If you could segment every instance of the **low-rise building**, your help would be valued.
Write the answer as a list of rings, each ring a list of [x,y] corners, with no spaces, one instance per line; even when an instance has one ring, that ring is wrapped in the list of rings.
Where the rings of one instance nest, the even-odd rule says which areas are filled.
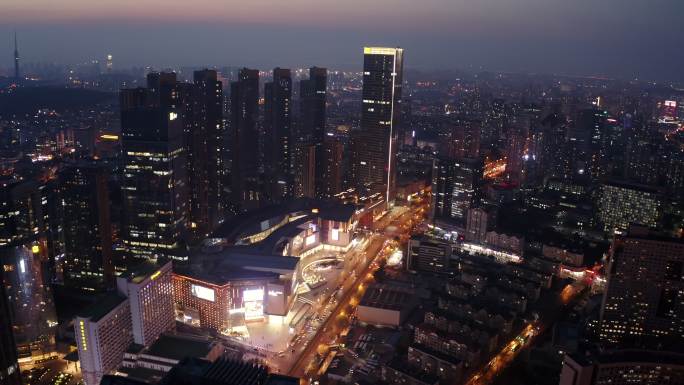
[[[672,353],[659,351],[623,350],[599,354],[583,356],[579,355],[566,355],[563,362],[559,385],[629,385],[633,384],[652,385],[676,385],[684,383],[684,355],[677,353]]]
[[[182,360],[186,358],[199,358],[214,362],[222,355],[223,349],[222,345],[203,338],[189,336],[169,335],[163,334],[148,349],[134,343],[124,354],[124,359],[118,373],[128,377],[150,383],[157,383]]]
[[[439,385],[440,381],[440,378],[433,374],[429,374],[416,365],[412,365],[405,360],[395,359],[382,366],[382,378],[384,382],[393,385]]]
[[[448,273],[448,270],[452,253],[452,248],[448,243],[439,241],[425,237],[414,237],[409,240],[407,258],[407,269],[411,271],[438,273]]]
[[[357,309],[357,316],[359,321],[374,325],[394,326],[398,326],[402,324],[410,312],[415,306],[415,293],[410,289],[393,285],[379,284],[374,284],[367,289]]]
[[[463,375],[464,361],[449,355],[434,350],[426,346],[414,343],[409,346],[408,351],[408,362],[419,367],[425,372],[436,376],[444,383],[456,383],[461,380]]]

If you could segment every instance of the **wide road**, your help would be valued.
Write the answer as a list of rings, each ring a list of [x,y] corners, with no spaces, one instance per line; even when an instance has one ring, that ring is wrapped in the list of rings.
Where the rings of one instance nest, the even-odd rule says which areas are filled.
[[[391,213],[386,217],[381,219],[382,227],[375,227],[376,232],[381,234],[374,237],[366,250],[366,263],[362,266],[361,271],[357,270],[356,278],[350,286],[344,293],[337,306],[315,335],[310,341],[289,372],[289,375],[301,378],[308,383],[309,375],[316,372],[315,354],[327,351],[328,345],[351,323],[351,316],[362,298],[368,285],[372,283],[374,274],[380,267],[385,259],[396,249],[397,245],[392,236],[386,232],[384,228],[393,228],[392,235],[402,238],[410,235],[414,225],[420,221],[426,208],[422,205],[409,208],[400,208],[399,213]]]

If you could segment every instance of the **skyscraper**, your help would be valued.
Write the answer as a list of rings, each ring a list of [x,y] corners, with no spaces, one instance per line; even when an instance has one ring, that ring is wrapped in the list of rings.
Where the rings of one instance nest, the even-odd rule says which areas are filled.
[[[436,161],[433,168],[432,195],[433,218],[452,219],[465,229],[468,210],[478,201],[477,191],[482,175],[482,160],[469,158],[457,159],[442,158]]]
[[[264,144],[264,159],[268,197],[271,202],[279,202],[293,195],[293,179],[291,163],[292,146],[291,123],[291,109],[292,87],[291,73],[289,69],[275,68],[273,72],[273,81],[265,84],[264,91],[264,129],[265,133]]]
[[[44,274],[47,268],[48,256],[49,219],[45,191],[46,186],[36,181],[4,180],[0,186],[0,263],[5,293],[8,300],[15,341],[20,357],[31,355],[33,351],[46,351],[54,348],[55,338],[55,329],[57,322],[49,280],[49,274]]]
[[[342,142],[333,138],[326,138],[323,143],[322,159],[321,163],[323,170],[317,178],[317,193],[318,197],[329,198],[341,192],[343,188],[343,168],[344,160],[343,158],[344,146]],[[318,163],[315,165],[318,167]]]
[[[162,333],[171,330],[175,327],[171,271],[171,261],[161,264],[145,262],[139,265],[129,268],[126,272],[117,278],[117,288],[120,293],[127,297],[130,302],[133,342],[147,347],[158,338]]]
[[[201,239],[213,231],[221,218],[221,198],[223,186],[222,181],[224,130],[222,115],[223,95],[222,82],[218,81],[216,71],[210,70],[194,71],[194,84],[184,83],[179,84],[181,102],[183,111],[184,133],[184,145],[186,153],[189,199],[189,226],[195,237]]]
[[[4,288],[2,273],[0,271],[0,383],[4,385],[21,385],[21,381],[18,362],[16,347],[12,329],[12,324],[10,318],[10,308]]]
[[[240,71],[238,80],[231,83],[231,131],[232,141],[231,156],[232,160],[231,167],[231,172],[233,203],[242,211],[258,207],[263,198],[259,180],[259,147],[257,123],[258,119],[259,87],[259,70],[243,68]]]
[[[295,151],[296,156],[294,160],[294,195],[297,197],[308,197],[312,198],[316,195],[315,190],[315,184],[316,180],[315,176],[316,166],[316,146],[309,143],[303,143],[298,146],[296,153]]]
[[[677,349],[684,345],[684,311],[681,302],[684,291],[684,242],[680,239],[668,238],[664,235],[652,232],[644,227],[632,226],[625,236],[615,238],[612,244],[608,268],[607,285],[603,298],[600,316],[600,339],[606,347],[631,348]]]
[[[315,193],[316,197],[325,195],[324,178],[326,167],[326,158],[324,152],[324,142],[326,134],[326,105],[327,83],[327,68],[313,67],[309,69],[309,79],[300,81],[300,96],[301,100],[300,109],[300,136],[305,142],[313,145],[315,149],[315,157],[312,163],[315,168],[313,172]]]
[[[122,181],[124,217],[124,243],[130,255],[137,258],[170,257],[182,262],[188,259],[182,248],[181,235],[186,227],[188,192],[187,193],[186,158],[183,143],[183,125],[175,73],[150,73],[147,78],[148,88],[123,89],[120,96],[122,137],[123,173]]]
[[[602,223],[606,232],[611,233],[616,230],[623,231],[627,229],[631,223],[635,223],[653,227],[657,225],[660,217],[662,202],[662,197],[661,193],[658,189],[642,185],[613,180],[601,184],[600,191],[597,204],[598,208],[598,216]]]
[[[354,132],[352,137],[353,157],[351,170],[353,182],[358,186],[365,186],[370,188],[371,192],[378,192],[384,194],[387,205],[391,205],[394,200],[396,185],[396,172],[397,132],[401,100],[403,64],[403,49],[398,48],[364,47],[364,58],[361,125],[360,130]]]
[[[88,290],[105,290],[113,285],[114,272],[112,262],[112,236],[110,214],[110,202],[108,190],[109,171],[107,165],[94,161],[82,161],[65,166],[59,176],[59,193],[61,204],[61,224],[64,239],[65,255],[63,267],[65,285]]]

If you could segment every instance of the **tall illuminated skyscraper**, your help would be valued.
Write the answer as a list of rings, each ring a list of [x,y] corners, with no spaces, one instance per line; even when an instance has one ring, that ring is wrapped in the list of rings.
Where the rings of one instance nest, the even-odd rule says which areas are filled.
[[[291,126],[292,84],[291,73],[290,69],[274,68],[273,73],[273,81],[265,84],[264,91],[264,129],[265,133],[264,144],[264,159],[268,197],[271,202],[279,202],[293,195],[293,177],[291,165],[292,143]]]
[[[231,156],[231,171],[233,203],[239,211],[258,207],[263,198],[259,184],[259,151],[257,123],[259,110],[258,106],[259,100],[259,70],[243,68],[240,71],[238,80],[231,83],[231,137],[232,141]]]
[[[353,133],[353,158],[351,167],[353,182],[358,186],[369,187],[371,192],[384,194],[387,205],[391,205],[394,199],[396,187],[396,161],[398,129],[402,88],[403,58],[403,48],[364,47],[364,58],[361,125],[360,130]]]
[[[223,99],[222,82],[218,80],[216,71],[212,70],[194,71],[194,83],[179,83],[181,104],[183,110],[184,138],[189,196],[189,227],[195,239],[202,239],[212,232],[218,224],[221,216],[221,198],[223,186],[221,174],[223,167],[224,137],[224,127],[222,115]]]
[[[150,73],[147,79],[149,87],[122,90],[120,95],[122,138],[123,172],[122,186],[124,215],[123,219],[124,231],[123,237],[125,246],[132,257],[151,259],[167,257],[180,261],[188,260],[182,249],[181,236],[186,226],[188,196],[186,170],[186,156],[183,144],[183,125],[176,77],[175,73]]]
[[[64,240],[65,254],[63,266],[65,285],[75,288],[90,290],[105,290],[113,286],[114,274],[112,260],[112,236],[110,214],[110,203],[108,188],[109,171],[107,165],[94,161],[83,161],[65,166],[59,176],[59,193],[61,204],[61,226]]]

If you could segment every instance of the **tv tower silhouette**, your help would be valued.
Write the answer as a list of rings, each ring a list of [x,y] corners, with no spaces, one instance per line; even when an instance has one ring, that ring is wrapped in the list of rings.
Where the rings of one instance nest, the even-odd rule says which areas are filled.
[[[14,69],[15,71],[14,76],[16,80],[19,80],[20,76],[19,63],[20,60],[18,48],[17,35],[16,31],[15,30],[14,37]]]

